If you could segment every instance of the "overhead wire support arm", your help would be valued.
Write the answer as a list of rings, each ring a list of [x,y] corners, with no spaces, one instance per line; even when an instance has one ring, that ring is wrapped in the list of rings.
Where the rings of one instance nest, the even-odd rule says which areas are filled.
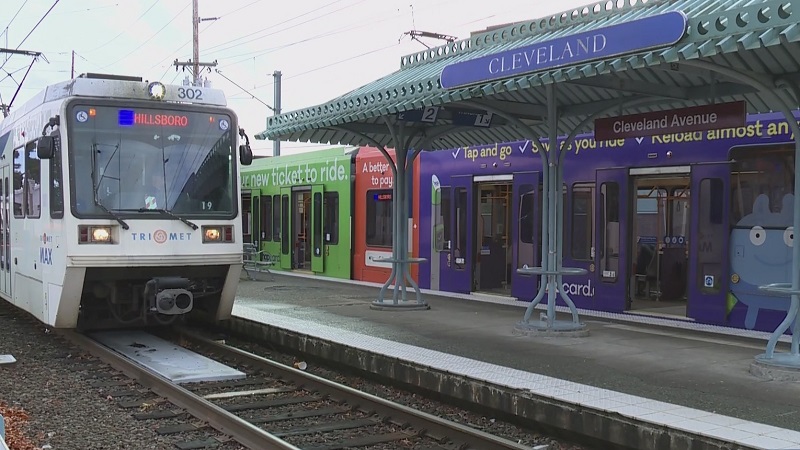
[[[438,33],[416,30],[411,30],[402,34],[407,35],[411,37],[412,40],[416,40],[424,45],[428,48],[431,48],[427,44],[418,38],[423,37],[429,38],[447,41],[448,43],[452,43],[458,39],[457,37]]]
[[[271,110],[271,111],[276,112],[276,109],[266,103],[258,98],[246,89],[223,74],[218,68],[214,70],[221,76],[249,95],[254,99],[261,103]]]

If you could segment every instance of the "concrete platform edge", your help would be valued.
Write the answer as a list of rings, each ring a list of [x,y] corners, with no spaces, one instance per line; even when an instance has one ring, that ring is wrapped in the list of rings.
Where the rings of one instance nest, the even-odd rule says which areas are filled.
[[[574,440],[577,434],[581,440],[599,442],[628,448],[645,449],[681,448],[696,450],[728,450],[753,448],[720,440],[701,434],[671,428],[596,408],[591,408],[534,394],[529,391],[518,390],[377,353],[365,351],[313,336],[238,317],[234,317],[221,325],[233,333],[276,345],[293,352],[300,352],[306,356],[307,360],[318,359],[440,394],[460,402],[484,405],[501,414],[510,415],[537,425],[547,432]]]

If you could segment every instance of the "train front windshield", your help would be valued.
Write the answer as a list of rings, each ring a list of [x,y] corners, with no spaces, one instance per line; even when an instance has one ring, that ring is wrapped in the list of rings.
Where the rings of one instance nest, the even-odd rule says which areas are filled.
[[[166,210],[182,217],[201,217],[232,218],[236,215],[235,129],[231,117],[223,112],[201,112],[181,110],[75,104],[69,108],[69,159],[73,213],[79,217],[107,217],[111,215],[137,215],[152,210]]]

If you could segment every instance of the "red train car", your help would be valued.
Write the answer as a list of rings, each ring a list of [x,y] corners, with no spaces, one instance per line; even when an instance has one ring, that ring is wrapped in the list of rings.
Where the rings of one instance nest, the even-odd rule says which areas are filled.
[[[394,179],[390,166],[383,154],[378,149],[370,147],[362,147],[357,154],[355,162],[354,208],[353,213],[353,276],[355,280],[384,283],[391,274],[391,264],[377,261],[381,258],[388,258],[392,256],[393,189]],[[410,217],[409,235],[409,252],[413,257],[417,255],[418,219],[416,202],[412,202],[410,197],[409,206]],[[415,192],[419,185],[416,175],[418,172],[416,165],[413,171]],[[412,276],[417,279],[418,267],[412,267]],[[391,149],[387,151],[394,160],[395,152]]]

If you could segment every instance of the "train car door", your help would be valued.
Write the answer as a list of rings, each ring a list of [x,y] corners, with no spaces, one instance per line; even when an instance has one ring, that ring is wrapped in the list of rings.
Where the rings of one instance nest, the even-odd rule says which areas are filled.
[[[725,162],[693,165],[691,169],[691,192],[695,194],[691,206],[691,239],[689,243],[689,281],[687,315],[694,318],[701,316],[706,320],[724,321],[729,287],[729,229],[730,197],[731,187],[730,183],[731,171],[730,162]]]
[[[453,199],[451,207],[451,228],[453,232],[451,236],[448,270],[444,270],[440,281],[442,290],[454,292],[467,293],[471,292],[473,288],[473,261],[474,243],[473,224],[475,216],[473,205],[473,182],[471,174],[466,176],[456,176],[451,178],[452,192]]]
[[[4,166],[0,171],[0,197],[2,200],[0,207],[0,291],[10,299],[12,291],[11,280],[11,260],[10,253],[11,249],[10,240],[10,227],[11,221],[9,220],[11,209],[10,205],[11,199],[10,166]]]
[[[322,273],[324,270],[324,251],[323,220],[323,197],[324,193],[322,185],[312,185],[311,190],[311,259],[311,268],[314,273]]]
[[[292,193],[290,187],[282,187],[280,190],[281,193],[280,198],[281,223],[280,248],[280,268],[288,270],[292,269],[292,254],[290,240],[291,235],[292,237],[290,198]]]
[[[595,253],[595,261],[596,265],[595,278],[598,292],[595,298],[595,307],[602,310],[620,312],[625,310],[627,299],[627,270],[623,261],[627,260],[627,248],[626,241],[623,237],[628,235],[627,225],[628,211],[628,174],[626,168],[610,168],[606,169],[598,169],[596,173],[596,202],[598,209],[598,219],[596,223],[597,249]]]
[[[529,301],[533,299],[537,293],[538,281],[538,276],[518,274],[516,269],[534,267],[539,266],[540,254],[539,244],[541,216],[537,199],[539,194],[540,172],[519,172],[513,174],[512,226],[513,260],[511,275],[511,295],[522,300]]]

